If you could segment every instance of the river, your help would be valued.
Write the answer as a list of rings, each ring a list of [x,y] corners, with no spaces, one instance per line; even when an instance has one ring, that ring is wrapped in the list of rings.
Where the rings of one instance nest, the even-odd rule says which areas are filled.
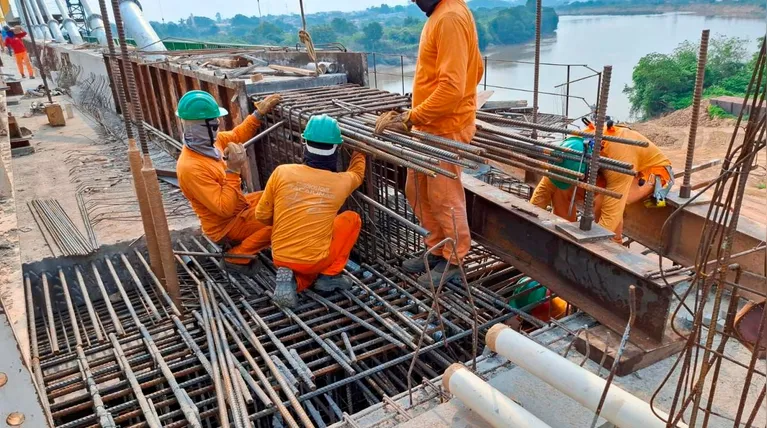
[[[622,90],[631,83],[632,70],[642,56],[652,52],[670,53],[684,40],[698,41],[702,29],[710,29],[712,37],[721,34],[748,39],[747,47],[752,54],[758,48],[756,39],[765,34],[765,22],[763,18],[753,19],[738,17],[707,17],[684,13],[670,13],[657,15],[595,16],[561,16],[556,34],[543,39],[541,46],[541,63],[558,64],[583,64],[600,71],[605,64],[613,66],[607,113],[620,120],[631,120],[629,100]],[[489,48],[484,54],[488,56],[487,90],[495,90],[492,100],[526,99],[532,106],[533,65],[509,61],[533,62],[534,56],[534,42],[524,44]],[[541,94],[539,98],[541,112],[563,114],[565,110],[565,87],[555,87],[567,81],[567,67],[556,65],[542,65],[539,90],[551,94]],[[588,105],[596,102],[597,78],[590,78],[570,85],[569,117],[577,117],[590,111]],[[397,93],[402,91],[400,66],[378,68],[377,86]],[[591,70],[581,66],[570,66],[570,81],[594,74]],[[405,64],[405,90],[411,92],[413,65]],[[371,72],[370,83],[373,87],[377,78]],[[515,90],[493,88],[492,86],[511,87]],[[372,62],[369,56],[369,65],[372,71]]]

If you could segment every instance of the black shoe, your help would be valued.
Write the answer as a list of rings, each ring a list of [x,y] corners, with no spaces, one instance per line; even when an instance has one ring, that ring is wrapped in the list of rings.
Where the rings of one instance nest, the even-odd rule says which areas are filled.
[[[435,267],[431,269],[431,279],[434,286],[438,286],[444,274],[444,282],[446,283],[451,281],[460,279],[460,271],[459,266],[448,263],[446,260],[442,259]],[[430,281],[429,272],[427,272],[418,277],[418,283],[424,286],[430,286]]]
[[[273,298],[274,303],[280,306],[291,308],[295,306],[298,302],[297,291],[297,284],[292,270],[285,268],[278,268],[275,279],[276,285]]]
[[[403,261],[401,265],[403,271],[414,274],[424,273],[428,269],[426,269],[424,264],[423,255],[421,254],[420,256]],[[443,257],[436,255],[432,253],[428,253],[427,260],[429,269],[433,269],[439,262],[444,261]]]
[[[331,292],[337,290],[347,290],[351,289],[353,285],[351,280],[347,277],[341,274],[333,276],[321,275],[315,280],[314,287],[317,291],[326,292]]]

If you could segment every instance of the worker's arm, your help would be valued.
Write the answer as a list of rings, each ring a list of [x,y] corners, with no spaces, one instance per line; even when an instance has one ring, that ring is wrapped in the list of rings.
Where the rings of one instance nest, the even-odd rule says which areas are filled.
[[[193,175],[194,179],[191,183],[190,190],[194,197],[210,211],[221,217],[231,217],[235,215],[235,210],[239,202],[245,201],[244,196],[241,191],[241,179],[239,174],[227,172],[223,185],[219,183],[217,178],[212,174],[210,170],[203,168],[199,168],[197,173]]]
[[[469,56],[469,33],[457,14],[449,13],[440,19],[434,30],[437,48],[437,58],[436,63],[438,79],[437,89],[420,104],[412,109],[409,120],[415,126],[428,124],[441,117],[452,113],[463,98],[466,85]]]
[[[219,146],[219,150],[224,151],[229,143],[244,143],[254,137],[260,129],[261,123],[254,115],[248,115],[246,119],[240,124],[230,131],[220,131],[217,136],[216,142]]]
[[[256,220],[266,225],[270,226],[273,224],[275,188],[279,179],[279,167],[274,170],[268,181],[256,207],[255,214]]]
[[[547,177],[543,177],[535,189],[530,200],[530,203],[542,209],[546,210],[552,202],[552,197],[556,187],[552,181]]]
[[[362,184],[364,177],[366,164],[365,155],[359,152],[355,151],[352,156],[346,172],[342,173],[343,178],[348,184],[348,196]]]
[[[18,39],[23,39],[28,34],[24,31],[22,31],[18,33],[15,33],[15,37],[20,38]]]
[[[622,221],[625,208],[630,189],[634,178],[632,176],[610,171],[605,171],[606,185],[606,189],[615,192],[622,194],[622,198],[618,199],[606,196],[604,196],[601,211],[601,217],[598,224],[610,231],[614,232]]]

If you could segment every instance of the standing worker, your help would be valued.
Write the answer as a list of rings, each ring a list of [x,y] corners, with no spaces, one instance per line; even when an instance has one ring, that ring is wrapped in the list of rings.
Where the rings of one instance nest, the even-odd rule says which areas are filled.
[[[200,220],[203,233],[216,242],[235,245],[228,253],[242,255],[252,255],[269,246],[271,228],[257,221],[254,214],[256,206],[263,192],[256,192],[245,195],[242,191],[240,171],[248,158],[242,144],[257,134],[264,116],[280,101],[280,96],[275,94],[257,103],[255,111],[230,132],[219,132],[219,118],[228,114],[227,110],[219,106],[211,94],[203,91],[195,90],[186,93],[179,101],[176,115],[183,121],[183,147],[177,163],[177,174],[180,188]],[[229,267],[244,273],[248,273],[253,261],[246,258],[229,258],[224,260]]]
[[[6,36],[5,41],[6,45],[13,51],[18,70],[22,78],[25,78],[24,67],[26,67],[29,73],[31,79],[35,77],[34,69],[31,63],[25,46],[22,40],[27,34],[19,25],[14,27],[12,32]]]
[[[415,2],[428,18],[422,31],[413,84],[412,110],[401,113],[391,111],[381,115],[376,122],[376,132],[380,133],[387,128],[401,130],[415,129],[464,143],[470,143],[475,133],[476,87],[484,73],[474,19],[464,0],[420,0]],[[447,237],[454,238],[457,254],[452,254],[453,246],[449,244],[428,255],[428,266],[435,282],[444,276],[446,282],[460,277],[458,262],[470,251],[471,239],[467,218],[465,195],[461,180],[461,167],[440,161],[440,167],[456,174],[458,178],[453,179],[440,175],[434,178],[408,170],[405,194],[421,225],[431,233],[424,241],[429,249]],[[421,256],[402,262],[403,270],[412,273],[423,273],[426,269]],[[425,273],[417,280],[423,284],[429,284],[429,274]]]
[[[355,189],[361,185],[365,170],[365,156],[355,151],[345,172],[337,172],[339,149],[342,143],[341,132],[336,120],[326,115],[310,117],[302,137],[305,141],[303,164],[283,164],[273,170],[255,212],[256,219],[272,226],[272,252],[274,264],[278,267],[274,300],[278,305],[292,307],[297,303],[297,294],[313,285],[320,291],[330,291],[351,288],[349,279],[341,275],[361,229],[361,218],[356,212],[348,211],[338,214],[339,210]]]

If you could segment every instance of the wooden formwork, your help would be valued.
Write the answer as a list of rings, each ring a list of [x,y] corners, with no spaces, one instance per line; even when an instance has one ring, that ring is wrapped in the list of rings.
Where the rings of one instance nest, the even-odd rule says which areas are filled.
[[[251,109],[249,105],[245,82],[226,79],[183,68],[177,65],[164,62],[147,63],[137,59],[130,60],[137,87],[140,106],[146,123],[179,141],[183,140],[183,132],[181,122],[175,114],[179,100],[189,90],[202,90],[212,94],[220,106],[228,110],[229,114],[221,118],[221,130],[231,130],[242,122]],[[260,188],[256,171],[252,170],[255,164],[243,175],[249,190],[256,190]],[[127,83],[124,77],[123,60],[104,55],[106,69],[111,70],[112,60],[116,62],[123,76],[123,81],[127,92]],[[110,83],[114,99],[117,99],[113,77],[110,71]],[[118,103],[115,103],[117,111],[121,114]],[[250,153],[251,158],[255,155]]]

